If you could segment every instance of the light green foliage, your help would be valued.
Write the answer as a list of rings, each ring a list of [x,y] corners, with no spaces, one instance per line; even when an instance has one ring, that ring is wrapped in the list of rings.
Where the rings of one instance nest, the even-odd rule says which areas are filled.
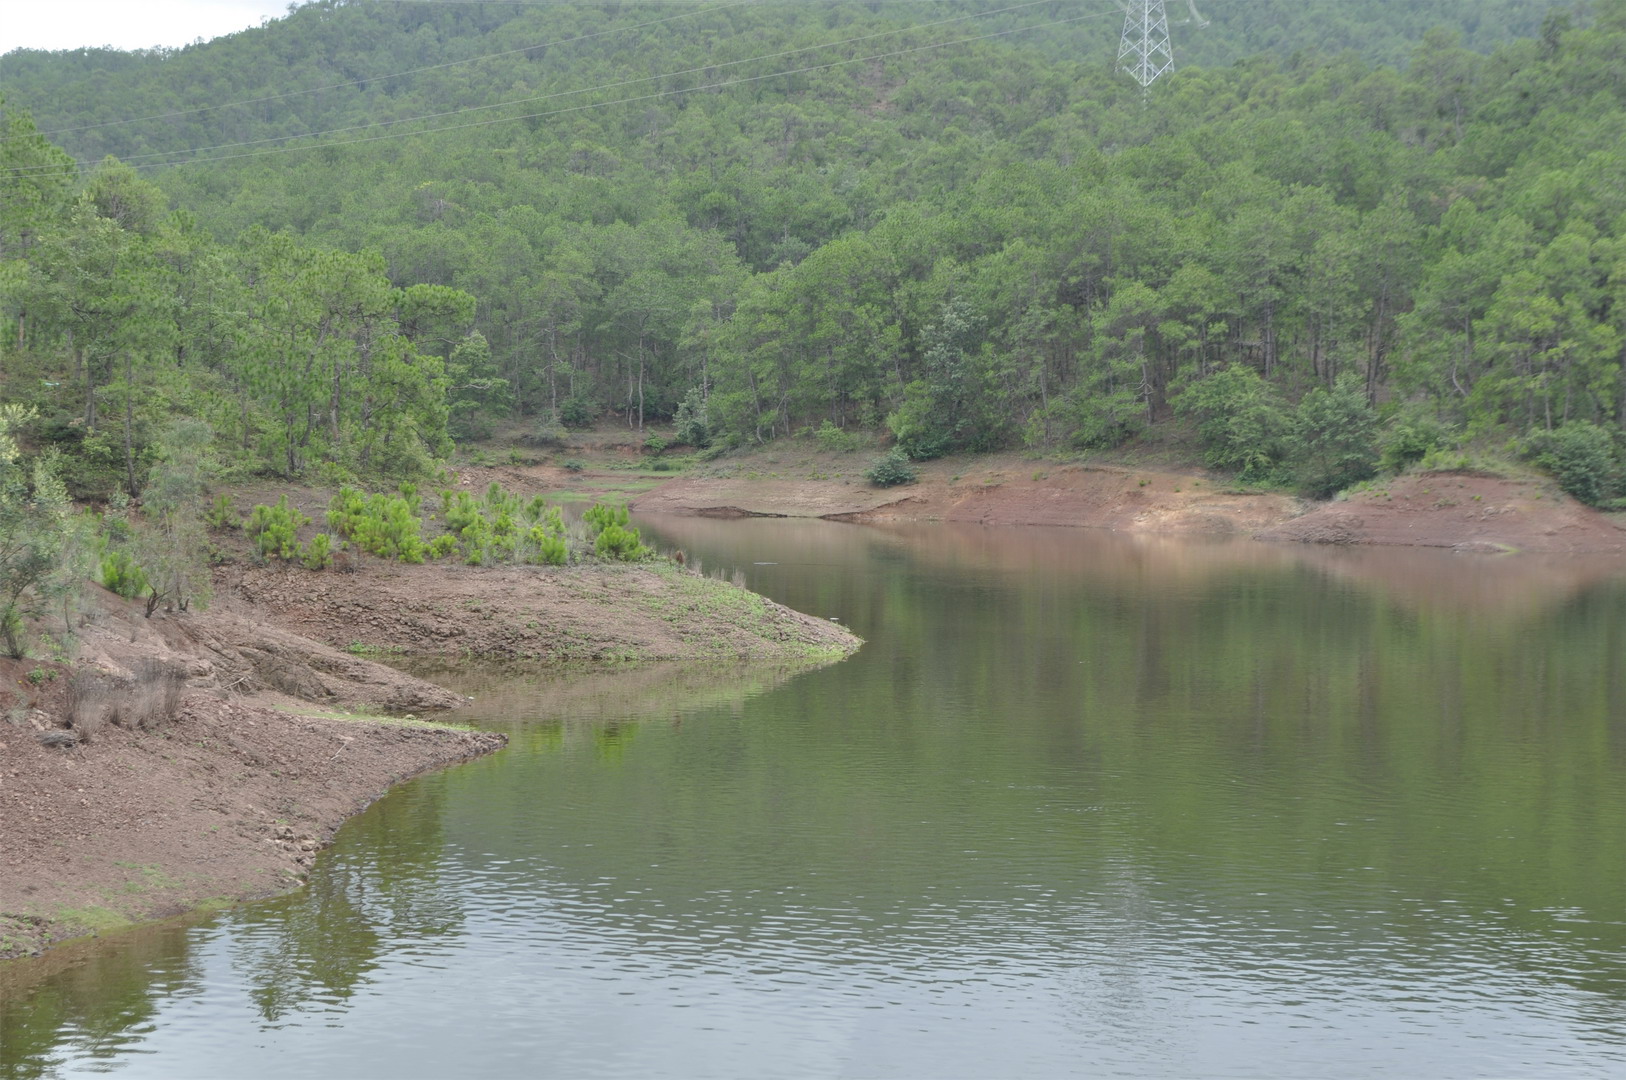
[[[582,519],[589,531],[590,537],[595,538],[607,528],[613,526],[625,527],[630,519],[630,513],[627,507],[601,503],[596,503],[583,513]]]
[[[913,483],[917,481],[917,475],[906,454],[898,448],[894,448],[886,454],[874,461],[865,473],[866,479],[875,486],[883,488]]]
[[[300,552],[296,534],[302,526],[309,523],[310,519],[288,503],[287,495],[282,495],[274,506],[261,504],[255,506],[243,528],[254,544],[256,552],[263,558],[295,559]]]
[[[862,446],[863,440],[859,434],[842,430],[826,418],[814,432],[814,437],[821,449],[828,452],[854,452]]]
[[[635,561],[653,554],[652,549],[642,545],[639,530],[611,523],[598,532],[594,542],[594,551],[599,557],[619,561]]]
[[[150,583],[146,572],[126,550],[115,549],[105,553],[100,562],[100,581],[103,586],[125,599],[135,599],[144,596],[150,588]]]
[[[422,520],[415,512],[419,504],[415,487],[405,484],[400,495],[377,493],[365,495],[355,488],[342,487],[330,502],[326,517],[328,526],[362,552],[408,563],[422,563],[426,554],[422,534]]]
[[[479,499],[464,491],[441,490],[443,518],[449,531],[436,544],[445,555],[459,547],[469,565],[491,565],[512,562],[561,566],[568,561],[569,549],[562,511],[539,496],[526,501],[493,482]]]
[[[333,558],[332,537],[326,533],[317,533],[300,550],[300,561],[309,570],[324,570],[332,565]]]
[[[214,467],[210,452],[213,434],[208,425],[195,419],[183,419],[171,424],[157,445],[158,460],[151,471],[141,497],[146,524],[137,542],[137,550],[152,584],[146,613],[150,616],[161,602],[186,611],[195,599],[206,601],[209,595],[208,548],[205,532],[205,490]]]
[[[210,529],[227,530],[242,527],[242,519],[233,504],[233,497],[228,493],[220,493],[214,499],[205,514],[205,523]]]

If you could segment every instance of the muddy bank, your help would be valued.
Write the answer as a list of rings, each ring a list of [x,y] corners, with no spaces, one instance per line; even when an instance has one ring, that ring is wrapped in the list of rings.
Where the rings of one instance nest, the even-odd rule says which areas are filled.
[[[200,691],[186,691],[174,713],[139,731],[108,722],[73,746],[52,748],[38,738],[66,705],[46,689],[23,724],[0,724],[0,957],[31,954],[57,940],[204,907],[272,895],[299,886],[315,855],[343,821],[405,778],[496,750],[504,741],[501,735],[362,719],[297,715]],[[29,681],[22,664],[7,661],[8,685]]]
[[[448,563],[413,565],[357,558],[354,573],[312,572],[293,566],[241,564],[220,569],[216,590],[229,594],[259,621],[330,645],[365,653],[560,660],[753,659],[839,658],[855,650],[861,641],[837,624],[792,610],[739,587],[669,563],[477,568]]]

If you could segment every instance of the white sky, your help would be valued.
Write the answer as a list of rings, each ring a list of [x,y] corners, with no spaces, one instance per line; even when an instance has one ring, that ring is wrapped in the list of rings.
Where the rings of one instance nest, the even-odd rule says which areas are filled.
[[[183,46],[200,37],[206,40],[259,25],[265,17],[281,17],[287,13],[288,0],[0,0],[0,55],[21,47],[56,50],[109,45],[121,49]]]

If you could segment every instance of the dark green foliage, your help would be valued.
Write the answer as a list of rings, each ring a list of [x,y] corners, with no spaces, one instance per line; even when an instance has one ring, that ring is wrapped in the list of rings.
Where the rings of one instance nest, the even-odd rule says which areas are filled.
[[[243,528],[253,542],[257,553],[263,558],[296,559],[299,554],[297,535],[299,529],[310,522],[309,518],[288,503],[287,495],[282,495],[274,506],[261,504],[255,506]]]
[[[601,408],[594,402],[587,398],[571,397],[561,402],[559,406],[559,420],[566,428],[581,428],[591,426],[598,418]]]
[[[1301,492],[1313,498],[1326,498],[1377,473],[1377,417],[1367,402],[1359,378],[1351,374],[1339,378],[1331,391],[1317,387],[1302,399],[1293,418],[1289,450]]]
[[[914,483],[918,478],[908,456],[901,450],[895,447],[884,455],[874,461],[865,472],[866,479],[875,486],[884,488]]]
[[[1191,384],[1172,400],[1176,411],[1196,418],[1207,464],[1214,469],[1233,470],[1244,480],[1263,480],[1271,478],[1282,459],[1291,423],[1290,416],[1277,391],[1250,367],[1234,365]]]
[[[12,53],[3,61],[10,102],[27,99],[87,162],[348,127],[653,76],[723,55],[739,85],[582,109],[565,122],[479,124],[262,158],[251,154],[138,173],[112,160],[90,171],[80,200],[67,161],[14,105],[3,109],[0,266],[0,329],[25,392],[69,455],[63,472],[76,491],[137,490],[170,414],[205,412],[230,469],[397,477],[427,471],[452,432],[476,437],[510,414],[545,432],[615,419],[643,437],[646,420],[672,417],[679,441],[716,452],[805,430],[890,434],[913,459],[1010,446],[1112,448],[1182,412],[1199,420],[1209,461],[1250,478],[1334,484],[1328,460],[1299,469],[1286,405],[1353,372],[1369,402],[1407,401],[1467,438],[1490,440],[1573,421],[1620,427],[1623,323],[1618,268],[1626,209],[1618,184],[1625,28],[1617,0],[1558,19],[1538,0],[1352,0],[1332,6],[1256,0],[1221,4],[1180,45],[1181,68],[1145,94],[1111,68],[1115,35],[1096,20],[904,54],[768,79],[780,61],[749,61],[763,41],[890,51],[913,19],[900,5],[727,5],[642,29],[635,6],[596,15],[595,35],[536,63],[526,47],[575,35],[579,15],[560,5],[405,11],[401,5],[314,4],[265,29],[166,55]],[[281,102],[277,110],[177,110],[352,80],[354,65],[415,75]],[[1420,428],[1381,439],[1389,468],[1415,461],[1433,436]],[[167,121],[98,126],[111,101]],[[1251,369],[1265,390],[1223,384],[1198,405],[1203,384]],[[423,64],[483,54],[479,79]],[[976,24],[1001,32],[1039,13],[1009,11]]]
[[[1620,493],[1622,472],[1619,451],[1609,432],[1587,421],[1571,421],[1551,431],[1534,431],[1526,438],[1526,446],[1538,465],[1552,473],[1564,491],[1585,504],[1595,506],[1603,505]]]
[[[1379,435],[1380,458],[1379,465],[1386,472],[1399,473],[1423,460],[1428,454],[1438,448],[1450,445],[1453,437],[1451,431],[1435,417],[1425,414],[1403,414],[1390,423]]]
[[[710,441],[711,434],[707,419],[706,403],[699,387],[690,388],[679,403],[674,414],[674,437],[678,443],[698,449],[706,447]]]

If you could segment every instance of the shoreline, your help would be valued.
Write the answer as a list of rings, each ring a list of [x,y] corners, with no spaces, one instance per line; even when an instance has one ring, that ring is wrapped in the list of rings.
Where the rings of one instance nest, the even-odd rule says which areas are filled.
[[[311,863],[342,823],[404,780],[501,749],[507,736],[418,720],[416,714],[457,708],[466,699],[444,687],[374,661],[373,656],[617,661],[663,659],[820,664],[849,656],[862,642],[843,627],[784,607],[734,584],[671,564],[474,568],[445,563],[410,566],[358,557],[349,573],[230,562],[215,572],[216,603],[204,612],[143,614],[140,605],[91,586],[92,615],[79,632],[79,661],[0,660],[0,684],[12,693],[7,723],[0,725],[0,960],[36,955],[60,941],[284,893],[301,886]]]
[[[917,483],[880,490],[857,478],[862,459],[850,454],[849,472],[830,473],[829,454],[794,463],[811,475],[764,475],[754,462],[666,481],[630,502],[636,512],[718,517],[801,517],[855,523],[942,522],[1001,526],[1040,525],[1101,529],[1147,535],[1232,537],[1326,545],[1379,545],[1445,548],[1464,553],[1595,554],[1626,555],[1626,530],[1602,513],[1578,503],[1545,477],[1507,478],[1462,470],[1411,474],[1372,482],[1335,500],[1314,503],[1281,493],[1243,490],[1203,473],[1114,465],[1036,463],[998,454],[919,463]]]
[[[345,822],[402,781],[500,750],[508,740],[501,734],[385,717],[306,715],[247,701],[229,701],[207,692],[187,692],[171,721],[149,731],[107,725],[85,743],[68,749],[46,747],[22,729],[6,730],[0,810],[6,841],[0,853],[0,961],[36,955],[61,942],[283,894],[302,886],[315,856]]]

